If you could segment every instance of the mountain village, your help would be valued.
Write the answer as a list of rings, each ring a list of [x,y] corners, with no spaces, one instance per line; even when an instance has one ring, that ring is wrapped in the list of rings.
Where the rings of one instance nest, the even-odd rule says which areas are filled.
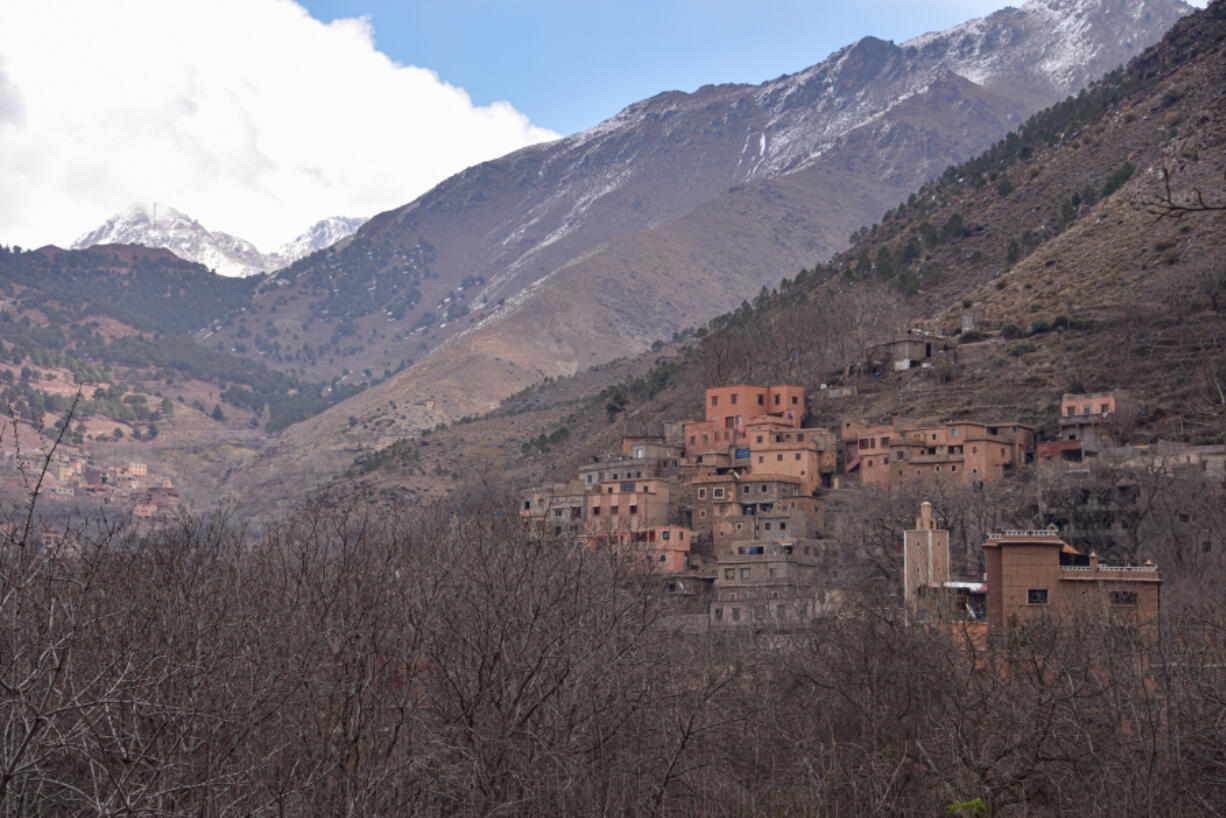
[[[1223,475],[1226,447],[1185,445],[1153,450],[1117,446],[1112,437],[1118,407],[1131,407],[1126,392],[1062,396],[1060,418],[1061,440],[1036,444],[1033,426],[1008,420],[873,424],[861,419],[845,419],[839,431],[806,425],[805,389],[794,385],[733,385],[706,389],[704,419],[668,423],[660,436],[623,436],[620,451],[595,456],[568,481],[531,490],[522,497],[519,515],[529,532],[577,547],[608,549],[661,578],[692,627],[787,629],[839,612],[842,593],[823,580],[823,559],[839,544],[826,539],[828,498],[861,485],[894,486],[948,481],[980,487],[1021,469],[1074,470],[1087,459],[1144,461]],[[1059,528],[995,532],[983,545],[983,574],[960,577],[952,575],[948,533],[937,529],[930,503],[924,502],[912,531],[898,532],[903,568],[899,595],[911,618],[1003,624],[1056,608],[1070,612],[1091,602],[1152,625],[1158,612],[1159,572],[1154,564],[1108,565],[1062,541]],[[1121,520],[1099,521],[1109,529]]]

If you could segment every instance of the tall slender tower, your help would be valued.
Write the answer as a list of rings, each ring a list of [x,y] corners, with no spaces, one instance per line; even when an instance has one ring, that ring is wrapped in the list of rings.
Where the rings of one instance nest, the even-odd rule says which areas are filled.
[[[940,597],[934,587],[950,580],[950,565],[949,532],[943,529],[937,529],[930,502],[924,501],[921,505],[915,529],[904,532],[903,555],[903,587],[906,615],[910,621],[924,613],[930,616],[934,613],[933,605]],[[920,588],[927,589],[921,593]]]

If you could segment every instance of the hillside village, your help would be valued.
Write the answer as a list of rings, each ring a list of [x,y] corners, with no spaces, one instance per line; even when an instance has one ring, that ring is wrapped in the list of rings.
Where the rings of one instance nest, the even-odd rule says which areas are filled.
[[[538,487],[523,494],[519,515],[530,532],[580,547],[611,549],[661,578],[691,621],[713,627],[788,628],[838,610],[843,593],[824,576],[831,550],[842,547],[826,535],[837,523],[826,516],[831,499],[862,486],[893,488],[955,483],[976,488],[1029,468],[1073,477],[1071,486],[1045,488],[1040,511],[1053,521],[1048,528],[995,535],[984,545],[978,574],[952,576],[947,532],[938,557],[929,549],[921,558],[904,544],[902,599],[913,609],[915,594],[945,593],[940,609],[976,621],[1007,618],[1018,612],[1001,608],[992,591],[1015,585],[1033,569],[1034,559],[1012,559],[1028,547],[1058,543],[1049,565],[1073,572],[1079,582],[1091,574],[1110,599],[1145,601],[1143,607],[1156,614],[1157,569],[1151,565],[1109,566],[1058,538],[1061,527],[1079,543],[1127,524],[1118,506],[1095,508],[1089,497],[1080,503],[1088,513],[1060,517],[1053,492],[1079,491],[1076,480],[1090,461],[1192,470],[1222,479],[1226,474],[1226,447],[1168,444],[1152,447],[1117,446],[1122,412],[1136,411],[1129,393],[1065,394],[1060,403],[1060,441],[1037,442],[1034,426],[1007,419],[937,422],[844,420],[838,430],[807,425],[806,391],[797,385],[732,385],[705,389],[704,419],[665,423],[659,436],[623,436],[619,450],[594,456],[567,481]],[[911,341],[890,345],[916,358],[896,358],[899,369],[921,361],[926,344]],[[915,530],[934,529],[929,505]]]
[[[37,486],[39,502],[52,504],[41,508],[45,515],[53,515],[58,508],[78,499],[88,501],[88,508],[106,507],[121,514],[129,514],[135,523],[153,524],[167,521],[180,509],[180,494],[170,477],[151,471],[145,461],[127,460],[118,465],[102,465],[83,450],[37,446],[27,449],[0,449],[0,493],[27,503]]]

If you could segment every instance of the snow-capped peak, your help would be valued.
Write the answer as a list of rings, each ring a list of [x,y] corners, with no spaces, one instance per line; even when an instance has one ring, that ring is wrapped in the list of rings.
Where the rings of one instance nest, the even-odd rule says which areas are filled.
[[[220,231],[211,231],[189,216],[174,208],[164,205],[133,204],[72,243],[71,249],[81,249],[100,244],[132,244],[169,250],[181,258],[204,265],[219,274],[229,276],[246,276],[276,270],[314,251],[330,245],[353,233],[364,220],[341,217],[330,217],[315,224],[295,240],[286,244],[275,253],[265,254],[249,241]]]

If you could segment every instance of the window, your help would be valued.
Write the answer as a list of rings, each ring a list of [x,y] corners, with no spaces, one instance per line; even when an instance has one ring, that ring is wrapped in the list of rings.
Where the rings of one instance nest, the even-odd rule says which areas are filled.
[[[730,404],[735,405],[737,404],[737,396],[738,395],[734,394],[730,396]]]
[[[782,462],[783,460],[783,455],[784,454],[781,453],[777,454],[777,462]]]
[[[698,488],[698,499],[706,499],[706,488]]]
[[[658,561],[662,563],[666,561],[666,557],[664,554],[660,554],[658,558]]]
[[[619,512],[619,507],[617,506],[611,506],[610,511],[611,514],[617,515]]]
[[[708,434],[704,434],[703,433],[702,438],[704,444],[709,442],[709,438]]]
[[[635,484],[632,482],[621,482],[619,488],[620,492],[625,493],[633,493],[635,490]]]
[[[1109,411],[1109,405],[1104,403],[1100,408],[1100,413],[1106,415]]]
[[[781,401],[781,396],[779,395],[775,395],[774,398],[774,403],[776,406],[780,405]]]
[[[743,420],[741,415],[737,415],[736,418],[736,425],[740,426],[742,424]]]
[[[758,394],[757,397],[757,404],[761,406],[762,405],[764,405],[764,397],[762,394]]]
[[[798,405],[798,396],[792,396],[791,401],[792,405]]]
[[[724,579],[729,581],[735,579],[735,570],[731,568],[727,568],[724,572]]]
[[[797,434],[797,441],[799,442],[803,442],[804,440],[804,434]]]
[[[786,522],[781,521],[779,524],[779,530],[782,531],[786,530]]]
[[[714,618],[718,621],[722,620],[723,616],[723,609],[720,607],[716,607],[714,610]]]
[[[888,448],[888,437],[880,437],[880,446],[883,448]]]
[[[553,515],[556,517],[561,517],[564,511],[560,508],[556,509],[554,509]]]
[[[801,455],[798,451],[794,456],[795,461],[800,461],[801,459]]]
[[[1112,591],[1110,597],[1112,605],[1123,606],[1136,606],[1138,601],[1136,591]]]
[[[771,530],[771,523],[769,522],[765,522],[764,525],[764,529],[768,531]]]
[[[531,501],[529,500],[524,502],[524,510],[530,510],[531,506]]]
[[[631,504],[629,507],[629,514],[634,515],[638,513],[638,509],[637,504]]]
[[[599,516],[600,512],[600,506],[596,506],[591,508],[591,516]]]
[[[750,578],[750,568],[745,567],[740,569],[740,578],[746,580]]]
[[[711,396],[710,404],[713,408],[714,407],[718,405],[718,396]]]
[[[867,467],[871,468],[873,465],[873,461],[874,460],[871,459],[867,460]]]
[[[759,454],[758,461],[760,463],[764,463],[764,456],[760,455]]]
[[[769,490],[766,484],[762,484],[761,483],[760,488],[761,493],[765,493]]]
[[[763,443],[763,436],[759,434],[759,435],[756,436],[756,441],[759,445]]]
[[[957,437],[958,435],[958,427],[955,427],[951,428],[950,433],[952,437]]]
[[[612,494],[614,493],[614,489],[612,486],[608,486],[610,487],[607,487],[607,492],[608,494]]]
[[[1027,594],[1027,600],[1029,605],[1046,605],[1048,602],[1048,593],[1047,589],[1028,589]]]
[[[713,489],[713,499],[723,499],[725,496],[725,491],[723,487],[718,487]]]
[[[732,608],[732,619],[735,621],[739,621],[740,617],[740,608]]]

